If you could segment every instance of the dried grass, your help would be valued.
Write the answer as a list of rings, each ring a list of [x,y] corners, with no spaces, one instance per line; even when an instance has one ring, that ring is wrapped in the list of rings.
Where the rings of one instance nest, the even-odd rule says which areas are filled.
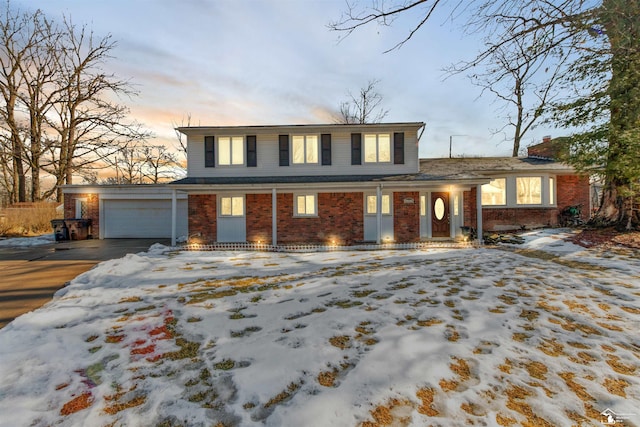
[[[374,422],[366,421],[360,424],[360,427],[377,427],[394,425],[395,426],[402,426],[407,424],[411,418],[410,414],[408,415],[401,409],[408,408],[412,408],[412,403],[405,399],[401,400],[399,399],[390,399],[387,404],[378,406],[370,412]]]
[[[624,379],[620,379],[606,378],[603,384],[606,389],[611,393],[625,398],[627,397],[625,390],[625,388],[629,387],[630,383]]]
[[[56,204],[48,202],[38,202],[36,203],[29,203],[22,207],[11,207],[0,210],[0,235],[5,236],[26,236],[39,235],[53,232],[51,224],[51,220],[55,219],[59,216],[56,211]]]
[[[342,350],[346,349],[350,347],[351,347],[351,338],[348,336],[345,335],[341,336],[335,336],[330,338],[329,341],[332,346],[339,348]]]
[[[417,391],[416,395],[421,401],[421,405],[417,409],[418,412],[424,415],[434,417],[439,415],[439,411],[433,408],[434,399],[436,390],[432,388],[422,388]]]

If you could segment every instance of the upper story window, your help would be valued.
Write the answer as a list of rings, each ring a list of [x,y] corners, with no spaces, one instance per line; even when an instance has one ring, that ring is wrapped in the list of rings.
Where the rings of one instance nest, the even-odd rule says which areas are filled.
[[[318,136],[316,135],[293,135],[291,144],[292,148],[292,164],[318,164],[319,153]]]
[[[241,136],[235,136],[231,137],[218,137],[218,164],[222,166],[227,166],[244,165],[244,138]]]
[[[516,184],[517,191],[516,195],[516,203],[519,205],[538,205],[542,204],[542,178],[538,176],[539,177],[516,177]]]
[[[246,136],[222,136],[218,137],[212,136],[204,136],[204,157],[205,167],[210,168],[218,166],[238,166],[257,167],[257,139],[255,135],[248,135]]]
[[[391,139],[389,134],[364,134],[364,163],[387,163],[391,162]]]
[[[504,178],[493,179],[489,184],[484,184],[482,187],[482,206],[498,206],[507,204],[506,199],[506,179]]]

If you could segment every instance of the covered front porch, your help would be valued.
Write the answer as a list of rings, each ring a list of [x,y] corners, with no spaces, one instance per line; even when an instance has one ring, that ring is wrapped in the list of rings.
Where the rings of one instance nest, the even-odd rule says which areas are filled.
[[[242,247],[269,248],[312,246],[316,247],[371,246],[437,243],[444,244],[468,240],[467,229],[482,230],[482,185],[487,183],[488,179],[434,180],[417,179],[412,175],[410,180],[405,177],[392,177],[361,182],[287,183],[263,183],[250,185],[206,183],[171,186],[176,202],[179,194],[186,194],[189,200],[189,244]],[[172,226],[172,244],[176,244],[179,237]],[[177,221],[177,209],[172,209],[172,225]]]

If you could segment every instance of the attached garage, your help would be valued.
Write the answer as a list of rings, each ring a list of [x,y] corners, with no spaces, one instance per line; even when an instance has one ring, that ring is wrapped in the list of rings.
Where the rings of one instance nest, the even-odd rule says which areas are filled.
[[[142,200],[122,199],[104,199],[102,205],[102,222],[103,238],[171,238],[171,225],[172,211],[171,200],[161,199]],[[177,200],[177,236],[187,235],[187,200]]]
[[[188,202],[186,193],[176,191],[161,184],[144,184],[140,185],[71,185],[63,187],[65,218],[86,218],[92,220],[92,232],[93,238],[145,238],[172,239],[172,208],[174,197],[176,202],[176,222],[175,235],[177,239],[188,237]]]

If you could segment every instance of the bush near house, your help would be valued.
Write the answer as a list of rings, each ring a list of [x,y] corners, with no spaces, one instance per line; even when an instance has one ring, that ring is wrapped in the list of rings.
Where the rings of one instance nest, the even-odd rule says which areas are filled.
[[[0,236],[28,236],[44,234],[52,231],[51,224],[51,220],[60,216],[56,211],[56,204],[51,202],[36,202],[34,203],[21,203],[0,209]]]

